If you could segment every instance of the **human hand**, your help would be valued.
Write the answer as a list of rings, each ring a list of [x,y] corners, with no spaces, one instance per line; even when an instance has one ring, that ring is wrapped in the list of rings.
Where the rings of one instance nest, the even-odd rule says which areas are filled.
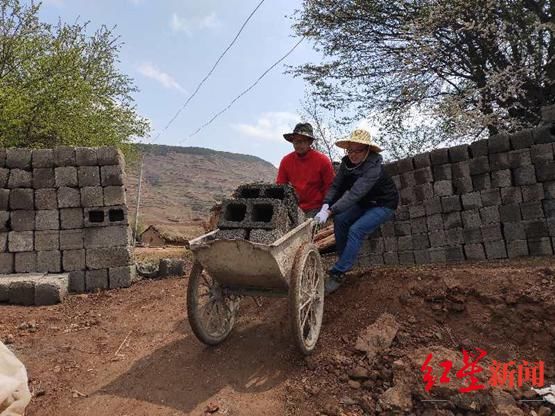
[[[328,211],[329,206],[328,204],[324,204],[321,209],[316,215],[314,218],[317,222],[319,224],[324,224],[327,220],[328,219],[330,214],[329,209]]]

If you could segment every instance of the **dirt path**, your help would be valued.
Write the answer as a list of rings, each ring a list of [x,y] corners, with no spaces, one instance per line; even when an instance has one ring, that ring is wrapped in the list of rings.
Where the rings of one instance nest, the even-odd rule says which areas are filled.
[[[203,415],[207,409],[219,409],[215,414],[241,415],[246,414],[275,416],[284,414],[283,382],[291,371],[295,354],[287,339],[285,305],[280,301],[269,302],[265,313],[249,299],[245,303],[244,312],[230,341],[217,348],[206,348],[194,338],[186,320],[184,310],[186,279],[171,279],[162,281],[144,281],[128,289],[97,294],[71,296],[64,304],[52,307],[30,308],[1,305],[0,338],[15,337],[11,346],[27,366],[34,391],[39,395],[32,402],[27,415],[95,415]],[[261,315],[278,317],[274,320],[262,319]]]

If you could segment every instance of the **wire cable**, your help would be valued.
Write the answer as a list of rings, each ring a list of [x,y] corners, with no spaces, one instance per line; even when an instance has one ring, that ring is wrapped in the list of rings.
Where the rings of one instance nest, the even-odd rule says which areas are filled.
[[[255,8],[249,15],[242,25],[237,33],[233,39],[219,57],[205,77],[199,83],[194,91],[187,99],[184,104],[180,107],[176,113],[165,126],[150,143],[152,143],[158,140],[162,133],[164,133],[177,118],[182,111],[186,108],[189,103],[196,95],[202,86],[208,79],[224,56],[234,44],[245,27],[250,20],[256,12],[261,6],[265,0],[261,0]]]

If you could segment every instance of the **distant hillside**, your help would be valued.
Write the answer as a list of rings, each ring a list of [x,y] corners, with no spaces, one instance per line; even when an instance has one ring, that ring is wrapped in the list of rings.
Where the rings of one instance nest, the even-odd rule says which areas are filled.
[[[141,219],[144,224],[190,220],[196,217],[205,217],[216,202],[229,197],[239,184],[258,181],[274,182],[277,171],[272,164],[255,156],[224,152],[198,147],[183,147],[160,145],[139,145],[139,149],[144,155],[144,166],[141,199]],[[127,197],[130,210],[133,214],[135,209],[138,178],[138,163],[132,163],[127,165]]]

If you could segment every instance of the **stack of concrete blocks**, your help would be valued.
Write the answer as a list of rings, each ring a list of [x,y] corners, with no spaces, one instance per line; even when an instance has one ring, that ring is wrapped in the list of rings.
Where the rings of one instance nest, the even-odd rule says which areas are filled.
[[[69,272],[69,290],[80,292],[129,286],[133,272],[124,184],[124,166],[122,154],[114,147],[90,148],[59,147],[54,149],[0,149],[0,234],[2,249],[0,256],[0,274],[43,272],[48,273]]]
[[[538,127],[509,135],[502,134],[472,143],[436,150],[387,164],[386,169],[392,176],[400,192],[400,204],[393,221],[385,224],[365,242],[358,265],[446,263],[479,260],[552,255],[555,247],[555,105],[543,110],[544,119]]]
[[[234,193],[234,198],[223,201],[221,214],[218,224],[219,230],[215,238],[222,239],[244,239],[254,242],[265,244],[270,244],[295,227],[304,220],[304,215],[298,207],[297,199],[293,190],[289,185],[280,185],[260,183],[240,185]]]

